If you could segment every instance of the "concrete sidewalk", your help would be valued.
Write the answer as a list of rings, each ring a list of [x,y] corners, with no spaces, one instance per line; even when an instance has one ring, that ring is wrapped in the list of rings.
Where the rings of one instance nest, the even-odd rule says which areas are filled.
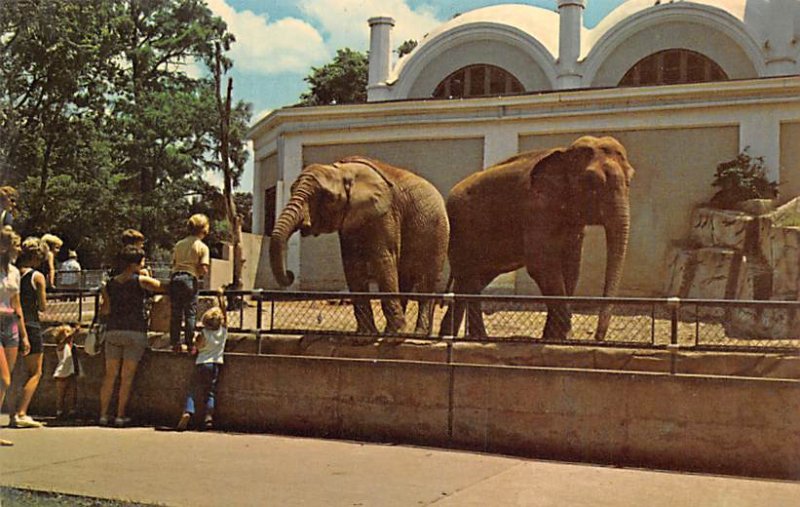
[[[800,483],[639,470],[530,460],[436,449],[266,435],[159,431],[152,428],[53,427],[18,430],[6,429],[7,416],[3,416],[0,437],[15,441],[14,447],[0,448],[0,485],[13,487],[176,506],[276,505],[281,506],[414,506],[434,504],[444,506],[685,506],[796,506],[800,497]]]

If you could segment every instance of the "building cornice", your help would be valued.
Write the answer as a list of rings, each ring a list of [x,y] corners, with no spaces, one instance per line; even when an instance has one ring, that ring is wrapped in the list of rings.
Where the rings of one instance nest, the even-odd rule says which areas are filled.
[[[346,105],[284,108],[273,112],[253,125],[246,136],[262,145],[283,134],[298,132],[306,133],[342,129],[373,129],[405,124],[438,124],[506,120],[579,115],[587,110],[596,115],[598,111],[619,112],[637,110],[667,110],[690,105],[700,108],[734,105],[744,107],[749,104],[782,103],[800,103],[800,75],[746,80],[651,87],[584,89],[512,96],[443,100],[410,100]]]

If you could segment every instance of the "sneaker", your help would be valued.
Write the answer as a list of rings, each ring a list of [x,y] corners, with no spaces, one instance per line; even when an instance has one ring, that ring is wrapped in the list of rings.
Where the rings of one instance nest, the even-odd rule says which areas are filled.
[[[118,427],[124,427],[129,425],[131,421],[131,417],[116,417],[114,421],[114,425]]]
[[[204,429],[207,430],[212,430],[214,426],[213,417],[214,416],[208,415],[205,417],[204,424]]]
[[[98,424],[101,426],[108,426],[109,424],[109,420],[107,416],[101,416],[98,420]]]
[[[44,425],[40,422],[36,421],[28,415],[21,416],[16,416],[14,419],[14,427],[21,428],[39,428]]]
[[[192,414],[188,413],[189,412],[184,412],[176,426],[176,430],[179,431],[185,431],[188,427],[191,417]]]

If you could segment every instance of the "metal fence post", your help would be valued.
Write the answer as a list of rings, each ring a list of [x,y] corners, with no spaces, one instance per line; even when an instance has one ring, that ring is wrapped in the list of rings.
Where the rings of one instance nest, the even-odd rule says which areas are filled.
[[[676,297],[667,298],[667,304],[671,311],[671,330],[670,341],[671,345],[676,346],[678,345],[678,322],[679,318],[680,298]]]
[[[256,329],[260,331],[261,330],[263,317],[262,318],[263,304],[263,290],[259,290],[259,293],[257,299],[257,308],[256,325]]]
[[[81,287],[78,291],[78,325],[80,325],[82,321],[83,305],[83,290]]]

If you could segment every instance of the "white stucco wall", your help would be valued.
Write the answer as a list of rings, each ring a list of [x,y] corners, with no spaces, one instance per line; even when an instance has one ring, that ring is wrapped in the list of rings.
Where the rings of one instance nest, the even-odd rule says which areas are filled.
[[[713,194],[710,182],[716,164],[733,156],[748,145],[753,155],[781,161],[786,175],[777,175],[792,191],[797,187],[795,174],[797,126],[800,122],[800,76],[659,87],[588,90],[508,97],[467,99],[458,101],[411,101],[358,105],[282,109],[259,123],[249,134],[256,146],[277,146],[283,197],[304,163],[316,158],[334,158],[352,151],[383,157],[413,168],[435,182],[443,193],[466,172],[478,170],[482,156],[483,168],[527,148],[571,140],[584,133],[614,132],[628,145],[632,160],[640,172],[634,182],[636,238],[631,239],[630,266],[626,271],[622,292],[631,295],[657,295],[665,270],[663,252],[669,242],[680,237],[692,207]],[[289,245],[289,265],[307,287],[315,287],[314,270],[303,267],[320,261],[313,251],[337,249],[336,241],[305,248],[294,235]],[[595,255],[580,288],[587,294],[597,294],[603,256]],[[507,279],[504,286],[526,293],[534,289],[525,276]],[[603,251],[602,230],[593,230],[587,242],[587,248]],[[327,283],[337,283],[334,268],[323,273]],[[257,150],[257,157],[268,158],[271,152]],[[321,262],[335,262],[335,253]],[[469,162],[457,163],[467,153]]]
[[[584,81],[591,87],[603,87],[616,86],[628,70],[640,60],[659,51],[670,49],[689,49],[702,54],[714,61],[723,69],[730,79],[743,79],[757,77],[758,73],[748,56],[737,42],[726,34],[705,24],[676,21],[656,24],[652,26],[642,25],[637,32],[629,35],[623,39],[612,42],[618,44],[610,53],[590,55],[585,64]],[[595,62],[592,58],[603,58],[595,72],[591,71]]]
[[[800,74],[800,0],[706,0],[678,1],[628,0],[620,5],[592,29],[580,28],[580,51],[577,68],[573,69],[564,60],[568,55],[559,55],[559,15],[552,11],[531,6],[505,4],[470,11],[444,23],[422,39],[416,50],[398,62],[385,85],[371,100],[391,100],[429,97],[439,82],[453,72],[467,65],[479,63],[495,65],[515,74],[528,92],[552,90],[559,87],[557,75],[566,73],[570,87],[614,87],[629,68],[644,57],[665,49],[687,49],[701,53],[718,63],[731,79]]]
[[[517,78],[526,90],[549,90],[553,88],[553,84],[540,64],[529,54],[505,41],[495,40],[484,40],[471,42],[448,49],[426,63],[408,93],[408,98],[430,98],[438,84],[452,73],[466,66],[476,64],[491,64],[502,68]]]

